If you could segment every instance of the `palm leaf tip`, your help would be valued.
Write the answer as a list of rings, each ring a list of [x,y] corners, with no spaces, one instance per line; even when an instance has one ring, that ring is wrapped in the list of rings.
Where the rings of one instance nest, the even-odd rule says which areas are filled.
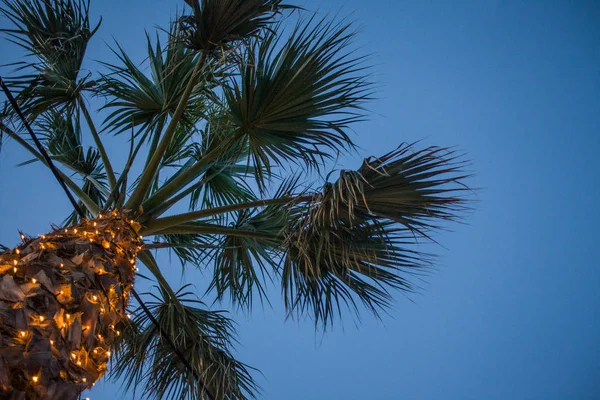
[[[403,145],[383,157],[366,159],[358,171],[343,171],[336,182],[327,185],[314,202],[305,206],[287,234],[285,245],[287,251],[283,260],[282,281],[285,304],[290,314],[312,314],[317,322],[327,326],[335,316],[342,313],[341,305],[346,304],[353,312],[358,313],[358,303],[362,303],[376,315],[391,304],[390,288],[409,292],[415,289],[411,278],[425,272],[432,263],[432,256],[413,248],[421,240],[429,240],[432,231],[443,227],[443,221],[456,220],[466,208],[467,200],[463,194],[468,189],[462,182],[469,175],[462,172],[466,163],[450,149],[435,148],[413,151],[413,145]]]
[[[192,15],[183,16],[178,20],[182,37],[188,47],[195,50],[212,51],[216,49],[225,49],[235,42],[256,36],[274,22],[274,17],[284,9],[293,7],[282,4],[282,0],[184,0],[192,9]]]
[[[146,304],[162,330],[168,335],[193,369],[192,374],[166,341],[162,339],[159,328],[152,324],[146,315],[139,310],[135,313],[131,323],[125,321],[123,339],[116,350],[115,356],[120,362],[114,365],[111,374],[114,379],[124,378],[124,383],[127,388],[143,384],[145,398],[155,399],[187,398],[200,400],[209,398],[208,392],[214,399],[243,400],[255,397],[259,389],[251,375],[252,369],[235,359],[231,351],[232,339],[235,335],[233,322],[222,313],[203,309],[201,301],[195,300],[185,287],[176,292],[176,299],[161,290],[159,295],[152,295],[154,299]]]

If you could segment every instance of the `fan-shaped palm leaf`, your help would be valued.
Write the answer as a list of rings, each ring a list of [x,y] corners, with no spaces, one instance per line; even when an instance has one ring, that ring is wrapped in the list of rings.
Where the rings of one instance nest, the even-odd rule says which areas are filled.
[[[187,398],[192,399],[208,399],[205,388],[211,393],[214,399],[246,399],[253,396],[258,388],[250,375],[250,368],[236,360],[231,353],[232,339],[235,335],[233,322],[219,312],[202,310],[203,303],[193,298],[191,293],[185,287],[176,293],[177,299],[173,299],[161,289],[160,296],[152,295],[154,300],[147,303],[148,307],[159,326],[152,324],[148,316],[139,309],[134,315],[133,324],[124,323],[124,339],[121,343],[117,355],[119,360],[112,372],[115,378],[124,378],[127,386],[144,384],[143,398],[156,399]],[[161,338],[160,330],[166,333],[170,339],[185,356],[187,361],[193,368],[197,378],[190,376],[181,360],[174,356],[174,351],[166,341]]]
[[[35,61],[23,63],[18,70],[29,70],[23,75],[7,80],[10,86],[21,91],[18,97],[25,112],[38,115],[47,110],[74,104],[81,90],[90,87],[94,84],[86,81],[87,77],[79,79],[82,64],[89,41],[99,28],[100,24],[92,28],[89,17],[89,0],[50,0],[43,2],[28,0],[2,0],[2,13],[15,25],[15,29],[6,29],[0,30],[11,38],[13,42],[25,49],[27,54],[34,57]]]
[[[355,56],[350,47],[353,34],[348,24],[335,24],[322,21],[315,23],[300,21],[289,38],[281,44],[276,31],[268,33],[266,37],[255,42],[248,55],[248,61],[241,66],[239,81],[232,80],[230,86],[224,89],[229,116],[240,137],[247,141],[252,159],[260,179],[263,169],[270,172],[272,164],[281,165],[285,162],[302,162],[310,166],[319,166],[324,158],[331,157],[327,151],[333,150],[337,152],[352,146],[352,141],[345,132],[350,124],[363,118],[359,107],[370,95],[370,85],[360,73],[362,69],[360,57]]]
[[[464,164],[453,152],[446,149],[432,148],[413,152],[412,146],[405,145],[380,158],[367,159],[358,171],[344,171],[335,183],[326,185],[323,192],[311,203],[301,205],[295,221],[287,233],[286,244],[287,251],[283,264],[282,283],[286,305],[289,311],[299,313],[312,312],[316,323],[327,325],[344,302],[356,310],[355,295],[373,312],[388,305],[391,297],[386,288],[410,290],[412,286],[409,279],[411,273],[429,265],[430,257],[410,248],[421,238],[428,239],[430,230],[439,227],[433,221],[454,219],[464,208],[464,197],[459,195],[465,188],[461,182],[466,176],[462,171]]]
[[[155,45],[147,35],[148,64],[151,72],[149,76],[133,61],[117,43],[117,49],[113,51],[120,61],[120,65],[104,63],[110,72],[102,76],[97,92],[109,99],[104,108],[111,110],[104,123],[107,128],[119,133],[131,129],[132,125],[146,127],[157,125],[162,120],[163,127],[167,117],[175,111],[197,64],[197,56],[192,51],[188,50],[178,40],[170,40],[165,47],[157,36]],[[199,111],[203,110],[203,103],[207,93],[213,84],[209,82],[208,71],[194,88],[189,98],[183,121],[188,127],[197,122]],[[159,135],[162,133],[159,129],[154,135]]]
[[[184,0],[192,8],[193,14],[181,17],[179,21],[182,31],[182,35],[187,46],[192,49],[209,51],[219,48],[226,48],[233,42],[246,39],[260,34],[263,29],[273,23],[273,15],[291,6],[282,5],[282,0]]]

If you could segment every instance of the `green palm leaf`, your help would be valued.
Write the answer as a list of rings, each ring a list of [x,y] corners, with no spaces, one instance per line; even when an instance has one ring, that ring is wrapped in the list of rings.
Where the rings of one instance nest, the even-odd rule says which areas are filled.
[[[237,219],[232,228],[246,232],[256,232],[262,234],[258,236],[228,234],[222,235],[219,245],[214,254],[214,276],[208,290],[215,290],[218,300],[222,300],[228,292],[232,303],[247,309],[251,309],[254,294],[258,295],[261,301],[266,300],[268,301],[264,284],[272,279],[273,272],[277,269],[277,261],[281,252],[282,234],[287,225],[287,215],[281,207],[272,206],[255,213],[245,212],[238,213]]]
[[[311,203],[299,205],[295,221],[287,233],[285,246],[287,251],[283,261],[282,284],[286,307],[291,314],[311,313],[316,322],[328,326],[335,314],[341,313],[341,304],[345,304],[357,312],[356,299],[360,300],[374,313],[390,304],[391,296],[387,289],[411,290],[410,276],[430,265],[430,256],[412,249],[419,239],[429,239],[430,231],[440,227],[440,221],[455,219],[465,208],[465,200],[461,193],[467,189],[461,182],[467,175],[462,172],[465,165],[453,151],[436,147],[414,152],[412,145],[404,145],[380,158],[366,159],[359,171],[343,171],[336,182],[326,185],[322,193]]]
[[[111,111],[104,122],[105,126],[118,133],[130,130],[132,126],[148,128],[157,125],[161,120],[164,127],[167,116],[174,112],[197,63],[197,56],[185,48],[181,42],[172,39],[164,47],[158,37],[154,46],[147,35],[148,64],[151,72],[150,77],[133,61],[117,43],[117,49],[113,51],[120,61],[120,65],[104,63],[110,72],[103,75],[96,92],[109,100],[104,107]],[[207,72],[193,90],[184,113],[184,121],[188,127],[194,124],[197,120],[207,93],[212,85]],[[154,134],[157,136],[163,133],[159,130]]]
[[[25,74],[7,80],[9,86],[22,92],[18,96],[25,112],[38,115],[49,109],[54,109],[74,104],[81,91],[92,86],[94,82],[87,82],[87,77],[80,79],[79,75],[89,41],[99,28],[100,23],[94,27],[91,26],[89,16],[89,0],[50,0],[43,2],[28,0],[2,0],[2,13],[15,25],[15,29],[1,29],[14,43],[25,49],[27,55],[35,57],[35,61],[22,63],[18,70],[28,70]]]
[[[147,303],[149,309],[163,331],[167,334],[185,356],[197,375],[197,379],[189,374],[180,360],[166,341],[162,339],[159,330],[140,309],[135,313],[132,324],[125,323],[123,329],[123,339],[116,353],[119,363],[113,366],[112,377],[117,379],[124,378],[126,388],[143,385],[143,397],[150,399],[171,399],[176,398],[207,399],[204,388],[208,389],[215,399],[243,400],[254,396],[258,387],[250,375],[250,368],[235,359],[231,352],[232,339],[235,335],[233,322],[220,312],[204,310],[202,302],[194,299],[192,294],[184,287],[177,292],[177,301],[173,301],[167,293],[160,291],[160,296],[152,295],[153,299]]]
[[[181,17],[178,22],[182,30],[182,36],[189,49],[209,51],[221,48],[225,49],[237,41],[244,40],[260,34],[262,30],[273,23],[273,17],[282,10],[291,7],[282,4],[282,0],[184,0],[192,8],[193,14]]]
[[[107,175],[101,162],[101,156],[98,150],[91,147],[85,148],[82,143],[82,134],[79,119],[68,113],[45,112],[38,120],[36,124],[46,150],[53,160],[58,162],[78,175],[83,179],[82,191],[97,205],[102,206],[110,193],[107,182]],[[74,223],[79,220],[78,213],[74,212],[64,221],[68,224]],[[81,202],[81,207],[85,206]]]
[[[232,79],[229,86],[224,90],[229,117],[239,136],[246,141],[260,182],[263,170],[270,172],[272,165],[281,165],[287,162],[302,163],[317,168],[324,159],[332,157],[328,151],[340,152],[353,146],[352,141],[346,133],[347,127],[363,118],[361,106],[370,96],[371,86],[363,76],[362,58],[354,55],[350,47],[353,35],[349,24],[335,24],[324,21],[299,21],[288,39],[280,43],[279,28],[266,34],[265,38],[255,41],[248,54],[248,62],[241,64],[239,80]]]

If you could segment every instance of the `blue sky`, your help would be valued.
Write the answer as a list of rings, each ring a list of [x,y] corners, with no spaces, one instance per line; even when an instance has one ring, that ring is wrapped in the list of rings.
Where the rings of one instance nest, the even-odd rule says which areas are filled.
[[[359,157],[343,159],[344,166],[357,167],[362,157],[384,154],[400,143],[422,140],[423,145],[457,146],[468,154],[477,175],[469,182],[477,189],[475,209],[465,223],[435,237],[445,246],[436,249],[440,256],[436,270],[421,283],[421,290],[409,300],[399,293],[394,309],[381,322],[366,315],[357,329],[350,320],[324,335],[316,334],[310,322],[285,321],[282,306],[276,296],[272,308],[258,309],[251,315],[239,315],[239,358],[260,369],[265,399],[307,400],[334,399],[600,399],[600,267],[596,251],[599,219],[600,81],[600,6],[595,2],[507,1],[384,1],[331,0],[303,2],[306,9],[350,15],[362,26],[357,42],[370,57],[379,91],[371,105],[372,119],[355,127],[355,138],[361,148]],[[13,167],[28,157],[13,143],[7,142],[0,156],[0,243],[11,246],[17,242],[17,228],[33,234],[47,231],[50,223],[60,223],[70,208],[51,175],[39,166]],[[110,57],[105,43],[115,37],[134,59],[143,59],[145,29],[164,26],[182,0],[92,0],[92,13],[105,19],[89,53],[92,60]],[[119,385],[101,381],[89,395],[92,399],[139,398],[119,390]],[[3,62],[14,61],[18,55],[14,48],[2,42]],[[180,283],[180,269],[174,261],[168,271],[173,282]],[[209,276],[191,273],[187,279],[201,286]],[[117,145],[109,151],[123,153]]]

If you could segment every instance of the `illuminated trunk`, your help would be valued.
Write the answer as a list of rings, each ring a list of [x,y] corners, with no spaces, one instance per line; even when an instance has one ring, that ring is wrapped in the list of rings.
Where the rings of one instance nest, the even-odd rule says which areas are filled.
[[[135,274],[135,262],[141,241],[138,235],[139,225],[116,212],[107,216],[85,221],[76,226],[60,229],[34,239],[22,237],[23,243],[15,249],[0,254],[0,399],[65,400],[77,399],[82,391],[91,387],[105,372],[112,348],[120,333],[121,326],[128,321],[126,309]]]

